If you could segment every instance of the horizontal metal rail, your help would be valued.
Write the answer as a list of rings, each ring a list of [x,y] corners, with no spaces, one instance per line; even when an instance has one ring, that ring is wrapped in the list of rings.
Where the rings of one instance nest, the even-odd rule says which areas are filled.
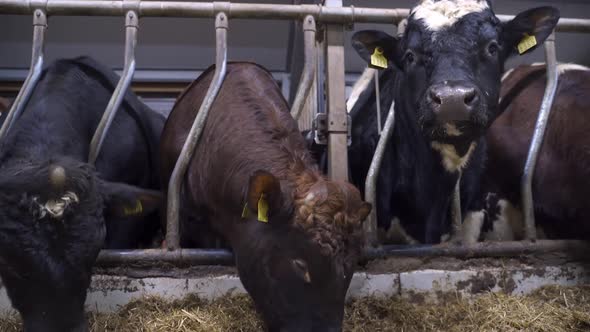
[[[452,245],[423,245],[401,246],[384,246],[365,249],[362,256],[362,261],[395,257],[453,257],[466,258],[489,257],[513,257],[536,254],[544,254],[554,252],[564,252],[570,254],[583,254],[590,251],[590,242],[576,240],[540,240],[534,243],[517,241],[505,242],[484,242],[466,246]],[[132,264],[143,265],[161,263],[167,263],[183,265],[221,265],[225,266],[234,265],[234,257],[231,251],[223,249],[180,249],[172,251],[157,249],[147,249],[143,250],[101,250],[96,263],[97,266],[109,266],[123,264]]]
[[[162,17],[206,17],[213,18],[223,7],[229,19],[238,18],[283,20],[303,19],[306,15],[312,15],[317,22],[338,24],[363,23],[391,23],[396,24],[409,15],[409,9],[392,9],[353,7],[329,7],[317,5],[289,5],[242,3],[211,2],[205,3],[197,2],[163,1],[140,1],[139,6],[139,16]],[[127,10],[124,0],[86,0],[82,1],[62,0],[48,0],[44,1],[32,0],[0,0],[0,14],[32,14],[35,9],[41,9],[46,11],[47,15],[78,16],[123,16]],[[574,18],[560,18],[556,30],[562,32],[590,32],[590,20]],[[510,15],[496,15],[503,21],[507,21],[515,17]]]

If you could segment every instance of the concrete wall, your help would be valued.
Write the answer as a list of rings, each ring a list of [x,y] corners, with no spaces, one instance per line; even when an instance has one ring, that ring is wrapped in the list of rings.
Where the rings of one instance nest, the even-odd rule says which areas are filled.
[[[201,70],[212,64],[214,53],[214,42],[213,19],[143,18],[141,23],[137,53],[138,69],[182,69]],[[47,59],[51,60],[60,57],[68,57],[89,54],[115,68],[121,68],[123,61],[123,43],[124,39],[123,18],[77,17],[51,17],[47,38]],[[285,71],[287,67],[287,58],[290,21],[265,21],[235,20],[230,22],[229,45],[229,59],[234,60],[244,60],[258,62],[273,71]],[[30,17],[0,15],[0,68],[25,68],[29,65],[32,30]],[[515,14],[519,11],[535,6],[551,4],[559,8],[563,17],[590,18],[590,1],[580,0],[557,1],[521,0],[494,0],[497,14]],[[580,63],[590,65],[590,34],[559,34],[557,40],[559,61]],[[344,4],[359,7],[395,8],[400,7],[410,7],[416,0],[347,0]],[[353,73],[362,71],[364,64],[354,52],[348,42],[345,56],[347,71]],[[510,63],[538,61],[542,59],[542,51],[537,51],[533,55],[517,58]],[[392,32],[393,26],[381,25],[357,24],[354,29],[377,28]],[[232,2],[249,2],[290,4],[290,0],[252,0]],[[348,32],[348,41],[352,32]]]

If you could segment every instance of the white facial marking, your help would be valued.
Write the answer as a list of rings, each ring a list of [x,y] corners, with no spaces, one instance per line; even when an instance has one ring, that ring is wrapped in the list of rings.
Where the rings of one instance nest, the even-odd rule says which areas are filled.
[[[488,3],[484,0],[442,0],[438,1],[432,0],[424,0],[412,10],[413,18],[422,20],[428,30],[434,31],[438,31],[443,28],[451,26],[461,18],[469,13],[481,12],[489,8]]]
[[[312,192],[311,192],[307,194],[304,200],[305,203],[309,203],[313,201],[315,197],[315,194]]]
[[[431,148],[440,153],[442,160],[443,167],[449,172],[452,173],[461,170],[467,166],[469,159],[475,148],[477,144],[474,142],[471,143],[467,152],[464,156],[459,156],[454,146],[450,144],[446,144],[438,142],[431,142]]]
[[[461,136],[462,134],[462,132],[453,124],[449,123],[445,123],[444,125],[445,131],[448,136]]]
[[[473,244],[477,243],[480,235],[483,224],[484,218],[484,210],[480,211],[472,211],[468,212],[464,219],[461,230],[461,238],[463,244]]]
[[[522,240],[524,237],[524,221],[522,212],[508,201],[504,199],[500,199],[497,204],[499,208],[499,214],[497,218],[492,221],[493,229],[483,235],[486,241],[507,241]]]

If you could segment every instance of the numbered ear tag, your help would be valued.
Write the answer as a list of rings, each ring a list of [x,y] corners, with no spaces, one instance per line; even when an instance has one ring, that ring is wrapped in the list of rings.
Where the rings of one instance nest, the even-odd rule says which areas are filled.
[[[380,47],[376,47],[374,50],[373,54],[371,56],[371,65],[381,68],[385,69],[389,66],[387,60],[383,54],[383,49]]]
[[[134,215],[138,215],[142,213],[143,212],[143,208],[142,204],[140,200],[136,200],[136,202],[135,206],[129,207],[131,206],[125,206],[123,209],[124,215],[127,216]]]
[[[520,42],[517,47],[520,55],[521,55],[538,44],[537,43],[536,36],[532,35],[525,34],[525,36]]]
[[[266,201],[265,195],[266,194],[262,193],[258,202],[258,221],[267,223],[268,221],[268,208],[269,210],[267,199]]]

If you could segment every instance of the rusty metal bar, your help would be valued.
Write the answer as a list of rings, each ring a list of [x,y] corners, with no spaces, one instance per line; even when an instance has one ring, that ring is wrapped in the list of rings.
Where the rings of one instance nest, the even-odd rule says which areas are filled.
[[[41,74],[44,60],[44,47],[45,33],[47,29],[47,17],[45,12],[40,9],[35,9],[33,15],[33,33],[32,50],[31,67],[22,87],[14,101],[0,130],[0,143],[5,136],[10,128],[19,117],[24,109],[29,99],[32,94]]]
[[[315,64],[315,58],[316,26],[314,16],[309,15],[303,20],[304,42],[304,65],[298,89],[291,110],[291,115],[297,120],[298,120],[304,107],[311,88],[316,67]]]
[[[91,140],[88,161],[90,164],[94,165],[99,154],[109,129],[124,98],[127,90],[131,83],[135,70],[136,65],[135,56],[135,49],[137,42],[137,34],[139,26],[139,19],[135,11],[131,10],[125,14],[125,24],[126,36],[124,60],[124,69],[120,79],[107,106],[103,115]]]
[[[470,245],[444,245],[388,246],[364,249],[363,260],[368,260],[391,257],[454,257],[463,258],[486,257],[515,257],[525,255],[558,252],[585,254],[590,250],[590,243],[579,240],[539,240],[535,242],[523,241],[497,242],[482,242]]]
[[[179,214],[180,190],[188,165],[194,154],[195,149],[203,129],[210,109],[221,87],[226,74],[227,56],[227,44],[228,18],[225,12],[219,12],[216,17],[215,23],[216,33],[216,60],[215,71],[213,79],[188,135],[187,139],[183,146],[169,182],[168,192],[167,219],[166,243],[169,250],[174,250],[179,248]]]
[[[514,257],[533,254],[542,254],[554,252],[564,252],[570,254],[584,254],[590,251],[590,243],[578,240],[541,240],[534,242],[511,241],[507,242],[483,242],[467,246],[449,245],[422,245],[400,246],[384,246],[364,249],[362,257],[363,261],[393,257],[456,257],[463,258],[486,257]],[[159,249],[148,249],[146,250],[102,250],[96,262],[96,266],[110,266],[120,264],[158,264],[165,263],[195,265],[234,265],[234,258],[231,251],[222,249],[180,249],[172,251],[167,251]]]
[[[529,240],[536,240],[536,231],[534,213],[534,206],[532,192],[532,181],[539,153],[543,140],[552,106],[557,89],[559,78],[559,73],[557,69],[557,65],[555,45],[555,34],[553,33],[545,40],[545,50],[547,77],[547,84],[532,139],[521,181],[521,191],[525,224],[525,238]]]

